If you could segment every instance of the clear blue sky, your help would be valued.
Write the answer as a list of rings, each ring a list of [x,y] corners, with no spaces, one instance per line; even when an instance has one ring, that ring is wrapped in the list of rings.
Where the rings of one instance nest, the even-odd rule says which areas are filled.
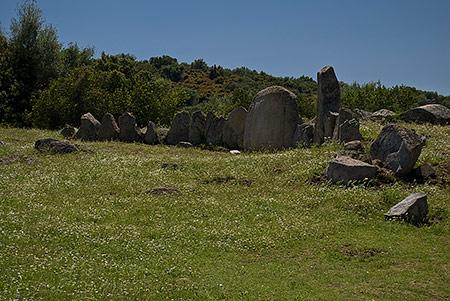
[[[65,43],[73,41],[82,46],[94,46],[97,52],[118,53],[130,53],[141,59],[167,54],[186,62],[202,57],[209,64],[217,64],[230,68],[243,66],[281,76],[294,76],[307,75],[313,77],[322,66],[329,64],[334,66],[339,79],[349,83],[380,80],[385,85],[405,84],[428,90],[433,90],[445,95],[450,94],[450,0],[388,0],[366,1],[361,0],[275,1],[164,0],[158,1],[131,0],[127,1],[111,0],[38,0],[38,5],[42,8],[47,22],[56,26],[61,41]],[[14,0],[0,0],[0,22],[6,31],[20,1]]]

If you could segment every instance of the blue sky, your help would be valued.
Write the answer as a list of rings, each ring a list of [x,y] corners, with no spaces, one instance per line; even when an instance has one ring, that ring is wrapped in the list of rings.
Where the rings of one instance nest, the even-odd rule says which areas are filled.
[[[427,90],[433,90],[445,95],[450,95],[450,0],[389,0],[367,1],[360,0],[282,1],[255,1],[173,0],[155,1],[131,0],[127,1],[109,0],[38,0],[38,5],[42,8],[47,22],[56,26],[61,41],[65,43],[73,41],[82,46],[94,46],[97,52],[118,53],[130,53],[141,59],[167,54],[186,62],[202,57],[209,64],[217,64],[230,68],[243,66],[280,76],[294,76],[307,75],[313,77],[322,66],[329,64],[334,66],[339,79],[349,83],[374,81],[379,80],[386,85],[406,84]],[[8,31],[11,18],[16,14],[18,0],[0,0],[0,21],[4,31]]]

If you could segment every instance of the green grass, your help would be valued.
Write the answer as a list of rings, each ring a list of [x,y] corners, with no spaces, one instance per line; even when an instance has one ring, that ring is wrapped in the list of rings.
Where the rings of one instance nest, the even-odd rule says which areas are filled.
[[[85,151],[66,155],[45,155],[32,150],[34,141],[44,137],[60,138],[57,132],[0,128],[0,139],[8,144],[0,146],[0,299],[87,300],[101,299],[112,300],[218,300],[448,300],[450,296],[450,190],[448,185],[415,184],[401,182],[381,187],[348,187],[311,184],[310,180],[325,169],[327,163],[341,147],[333,144],[318,148],[290,150],[274,154],[260,153],[233,155],[205,150],[113,142],[79,143]],[[415,191],[427,192],[432,225],[418,228],[404,223],[384,221],[383,214],[395,203]],[[450,127],[406,125],[429,137],[419,161],[438,164],[443,177],[448,177],[450,140]],[[363,124],[362,131],[365,138],[374,139],[381,129],[380,124]],[[181,193],[170,195],[156,195],[145,193],[150,189],[163,186],[177,188]],[[225,183],[214,183],[213,178],[228,176],[235,178]],[[177,163],[179,168],[161,168],[162,163]]]

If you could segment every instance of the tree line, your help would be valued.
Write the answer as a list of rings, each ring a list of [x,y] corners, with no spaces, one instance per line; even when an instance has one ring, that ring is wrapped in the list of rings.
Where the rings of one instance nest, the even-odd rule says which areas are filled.
[[[270,85],[281,85],[298,95],[298,106],[303,117],[314,117],[317,84],[311,77],[277,77],[243,67],[231,70],[217,65],[210,66],[200,58],[190,63],[183,63],[169,56],[152,57],[147,60],[139,60],[128,54],[111,55],[103,53],[97,58],[93,48],[81,48],[75,43],[62,45],[53,26],[46,24],[42,12],[34,0],[27,0],[19,6],[16,17],[12,19],[8,35],[0,27],[0,124],[55,129],[61,127],[66,123],[77,125],[82,114],[90,112],[99,118],[108,111],[117,116],[125,111],[132,111],[141,125],[151,120],[162,125],[168,125],[176,112],[182,109],[211,111],[219,115],[225,115],[234,108],[240,106],[248,107],[258,91]],[[379,82],[363,84],[351,84],[341,83],[343,106],[371,111],[384,108],[399,112],[426,102],[434,102],[450,106],[450,96],[445,97],[434,92],[428,92],[405,86],[385,87]]]

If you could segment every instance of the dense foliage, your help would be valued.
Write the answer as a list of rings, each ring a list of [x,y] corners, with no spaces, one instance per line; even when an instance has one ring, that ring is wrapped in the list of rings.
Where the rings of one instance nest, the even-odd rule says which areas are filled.
[[[107,111],[117,115],[125,111],[132,111],[137,116],[139,124],[144,125],[148,120],[167,125],[177,111],[183,109],[213,111],[220,115],[225,115],[238,106],[248,107],[257,91],[272,85],[281,85],[298,95],[298,104],[301,116],[314,117],[317,85],[312,78],[304,76],[298,78],[288,77],[277,77],[243,67],[230,70],[217,65],[210,66],[201,59],[194,60],[191,64],[181,63],[169,56],[154,57],[147,60],[139,60],[128,54],[110,55],[103,53],[99,58],[95,58],[93,48],[81,48],[76,44],[72,43],[64,47],[59,42],[55,28],[45,24],[41,11],[33,0],[28,0],[19,7],[17,19],[12,19],[9,35],[4,34],[0,29],[0,123],[7,123],[19,126],[33,126],[47,128],[58,128],[67,123],[78,124],[80,115],[89,111],[99,118]],[[421,91],[411,87],[399,86],[388,88],[378,82],[361,85],[356,83],[349,85],[342,82],[342,100],[344,105],[351,108],[358,108],[371,111],[384,108],[399,112],[428,101],[450,105],[450,96],[444,97],[434,92]]]

